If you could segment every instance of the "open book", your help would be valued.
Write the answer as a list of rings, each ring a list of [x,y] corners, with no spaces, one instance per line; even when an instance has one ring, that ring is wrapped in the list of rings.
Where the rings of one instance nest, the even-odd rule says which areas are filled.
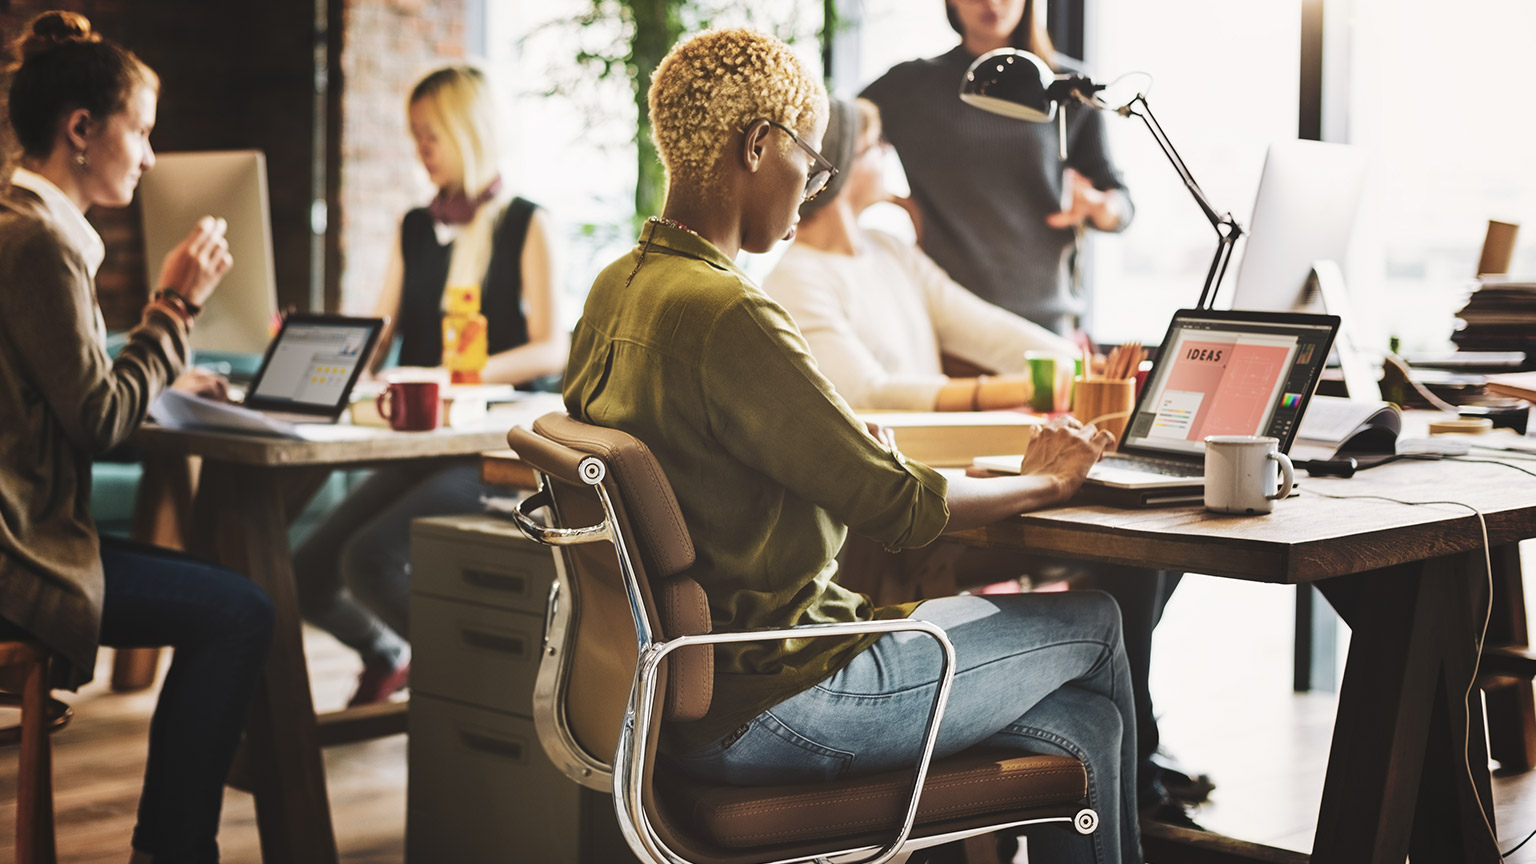
[[[1389,402],[1352,400],[1345,398],[1313,395],[1299,426],[1293,451],[1303,446],[1315,452],[1326,449],[1329,455],[1316,458],[1330,458],[1335,455],[1356,453],[1373,454],[1389,454],[1394,452],[1396,440],[1402,428],[1401,410]]]

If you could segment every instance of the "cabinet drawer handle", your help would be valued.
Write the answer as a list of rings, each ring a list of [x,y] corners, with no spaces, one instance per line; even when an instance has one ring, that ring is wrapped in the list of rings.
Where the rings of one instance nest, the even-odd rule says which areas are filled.
[[[461,728],[460,733],[460,740],[467,748],[519,761],[524,760],[524,747],[521,741]]]
[[[526,580],[523,576],[500,573],[487,570],[466,568],[461,570],[461,577],[468,584],[474,587],[497,591],[501,591],[518,594],[525,594],[527,589]]]
[[[461,641],[469,647],[522,657],[526,652],[526,639],[520,635],[507,635],[466,628],[460,628]]]

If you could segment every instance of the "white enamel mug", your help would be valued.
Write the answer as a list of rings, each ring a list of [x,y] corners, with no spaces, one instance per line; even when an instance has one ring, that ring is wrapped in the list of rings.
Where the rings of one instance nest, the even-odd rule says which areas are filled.
[[[1206,436],[1204,503],[1208,510],[1224,513],[1253,514],[1273,512],[1274,501],[1289,496],[1294,486],[1294,468],[1289,458],[1279,451],[1279,441],[1274,437],[1242,435]]]

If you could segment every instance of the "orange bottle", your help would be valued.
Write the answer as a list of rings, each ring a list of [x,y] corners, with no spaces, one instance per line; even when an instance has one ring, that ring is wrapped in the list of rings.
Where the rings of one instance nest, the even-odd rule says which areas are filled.
[[[488,359],[487,322],[481,311],[481,287],[477,284],[447,288],[447,305],[442,324],[443,332],[443,366],[450,371],[451,383],[481,383],[483,370]]]

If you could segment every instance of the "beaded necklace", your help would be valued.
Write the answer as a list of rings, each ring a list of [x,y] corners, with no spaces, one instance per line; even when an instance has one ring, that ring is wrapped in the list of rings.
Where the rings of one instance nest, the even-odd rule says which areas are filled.
[[[648,223],[655,225],[662,225],[683,231],[696,237],[703,239],[697,232],[680,222],[666,217],[658,216],[652,216],[647,219]],[[653,241],[654,233],[654,228],[647,238],[635,266],[626,279],[625,288],[629,287],[643,263]]]

